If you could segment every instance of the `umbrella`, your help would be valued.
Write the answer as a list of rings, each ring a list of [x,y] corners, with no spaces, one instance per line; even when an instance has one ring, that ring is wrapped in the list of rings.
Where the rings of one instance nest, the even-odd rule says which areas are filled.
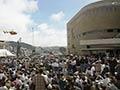
[[[15,55],[11,53],[11,52],[6,49],[0,49],[0,57],[6,57],[15,56]]]

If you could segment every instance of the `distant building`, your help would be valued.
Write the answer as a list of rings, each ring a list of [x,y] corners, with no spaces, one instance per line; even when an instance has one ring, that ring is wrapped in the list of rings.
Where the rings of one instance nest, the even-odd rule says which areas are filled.
[[[86,6],[79,11],[67,24],[67,30],[68,48],[68,52],[70,53],[83,54],[100,53],[109,52],[116,53],[120,53],[120,0],[103,0],[101,1],[97,1],[99,2],[92,3]]]

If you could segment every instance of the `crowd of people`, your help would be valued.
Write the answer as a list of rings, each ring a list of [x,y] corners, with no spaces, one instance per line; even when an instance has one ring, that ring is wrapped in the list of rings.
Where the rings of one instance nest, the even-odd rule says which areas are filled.
[[[86,56],[79,56],[71,54],[69,55],[61,56],[57,56],[51,53],[49,55],[41,56],[40,55],[36,56],[36,55],[30,57],[26,57],[14,58],[16,57],[1,58],[0,63],[0,90],[120,90],[120,58],[118,57],[105,57],[107,56],[102,57],[94,55]]]

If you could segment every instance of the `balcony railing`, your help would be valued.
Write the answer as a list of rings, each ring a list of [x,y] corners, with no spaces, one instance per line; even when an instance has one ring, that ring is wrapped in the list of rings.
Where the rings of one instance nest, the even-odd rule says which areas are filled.
[[[88,40],[80,40],[80,45],[105,45],[108,44],[106,45],[111,44],[120,44],[120,38],[113,38],[111,39],[102,39]]]

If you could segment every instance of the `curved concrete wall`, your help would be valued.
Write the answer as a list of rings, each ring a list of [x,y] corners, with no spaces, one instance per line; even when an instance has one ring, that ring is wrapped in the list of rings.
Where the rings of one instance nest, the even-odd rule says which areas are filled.
[[[101,39],[106,39],[113,38],[117,35],[119,31],[108,32],[108,30],[112,30],[113,29],[115,30],[120,29],[120,0],[103,0],[105,1],[101,1],[90,4],[81,9],[68,23],[67,25],[68,37],[68,51],[75,53],[78,53],[80,48],[83,46],[80,47],[80,43],[79,45],[80,40],[84,40]]]

